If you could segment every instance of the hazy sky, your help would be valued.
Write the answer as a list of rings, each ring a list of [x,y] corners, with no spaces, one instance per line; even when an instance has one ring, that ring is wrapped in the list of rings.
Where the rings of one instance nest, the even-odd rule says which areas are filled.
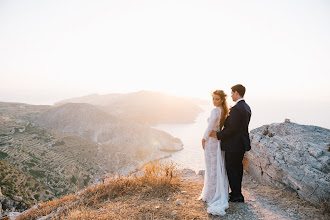
[[[247,88],[247,96],[251,98],[284,99],[299,99],[309,104],[313,100],[329,103],[330,95],[328,88],[330,84],[330,0],[306,0],[232,0],[228,1],[214,0],[157,0],[143,1],[138,0],[94,1],[81,0],[73,1],[0,0],[0,101],[16,101],[37,104],[50,104],[62,99],[95,93],[104,94],[115,92],[131,92],[141,90],[159,91],[179,95],[209,98],[210,90],[223,89],[229,93],[231,85],[242,82]]]

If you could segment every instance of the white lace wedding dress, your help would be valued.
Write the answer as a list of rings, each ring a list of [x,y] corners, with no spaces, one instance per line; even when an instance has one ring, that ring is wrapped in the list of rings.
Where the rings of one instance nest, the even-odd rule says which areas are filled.
[[[208,121],[208,126],[206,130],[203,138],[206,140],[204,153],[205,157],[205,163],[206,167],[204,181],[204,185],[200,199],[207,202],[208,204],[207,212],[214,215],[225,215],[225,209],[229,208],[228,197],[229,199],[228,190],[228,179],[225,167],[225,152],[220,149],[220,143],[217,138],[213,138],[209,136],[212,130],[219,131],[221,111],[220,107],[216,107],[211,111],[211,115]]]

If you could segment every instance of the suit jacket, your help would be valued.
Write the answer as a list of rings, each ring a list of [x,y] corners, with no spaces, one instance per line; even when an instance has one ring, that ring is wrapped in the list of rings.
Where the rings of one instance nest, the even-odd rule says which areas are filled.
[[[224,123],[224,129],[217,133],[217,137],[221,142],[221,150],[228,152],[242,152],[249,151],[251,148],[249,135],[248,130],[248,126],[250,121],[251,115],[251,110],[248,104],[244,100],[240,100],[236,105],[232,107],[227,118]]]

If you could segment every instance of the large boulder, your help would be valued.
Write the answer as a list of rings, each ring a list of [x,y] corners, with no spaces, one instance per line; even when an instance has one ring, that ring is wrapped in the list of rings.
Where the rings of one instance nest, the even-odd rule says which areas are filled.
[[[294,123],[276,123],[262,126],[251,131],[250,135],[252,148],[246,155],[248,162],[248,172],[260,182],[277,188],[288,189],[296,191],[301,198],[316,204],[330,200],[330,154],[329,150],[330,140],[330,130],[325,128],[314,126],[301,125]]]

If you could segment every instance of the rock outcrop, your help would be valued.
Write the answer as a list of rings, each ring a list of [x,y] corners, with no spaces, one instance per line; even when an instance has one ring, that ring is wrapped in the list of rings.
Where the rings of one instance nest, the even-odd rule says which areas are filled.
[[[262,126],[251,131],[250,135],[252,148],[246,155],[248,162],[248,172],[263,184],[267,184],[277,188],[284,188],[296,191],[301,198],[316,204],[330,200],[330,154],[329,150],[330,138],[330,130],[325,128],[314,126],[301,125],[294,123],[275,123]]]
[[[17,210],[22,212],[25,208],[26,210],[26,205],[25,205],[23,200],[20,196],[20,198],[18,201],[18,197],[10,198],[6,196],[3,195],[0,187],[0,219],[3,213],[3,212],[7,212],[9,211],[14,212]]]

